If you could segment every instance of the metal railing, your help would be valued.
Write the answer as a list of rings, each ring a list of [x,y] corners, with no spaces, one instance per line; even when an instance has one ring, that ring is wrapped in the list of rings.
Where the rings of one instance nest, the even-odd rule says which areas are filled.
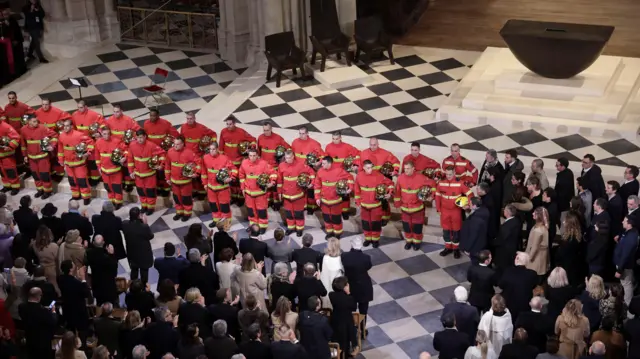
[[[143,42],[149,44],[163,44],[167,46],[181,46],[193,48],[202,48],[218,50],[218,37],[217,33],[219,17],[218,13],[203,13],[139,8],[118,6],[117,11],[122,41],[128,41]]]

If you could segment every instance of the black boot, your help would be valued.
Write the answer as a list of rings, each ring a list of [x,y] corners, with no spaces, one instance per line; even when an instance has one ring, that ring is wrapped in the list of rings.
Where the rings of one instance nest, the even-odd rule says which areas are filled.
[[[290,235],[296,231],[292,229],[288,229],[285,231],[285,235],[289,236]]]
[[[217,224],[216,223],[214,220],[213,222],[212,222],[207,226],[210,228],[215,228]]]
[[[182,215],[181,221],[184,222],[188,221],[191,217],[190,215]]]
[[[52,193],[50,192],[44,192],[41,198],[44,200],[49,199],[47,198],[51,197]]]
[[[332,237],[334,237],[334,234],[332,233],[327,233],[325,237],[325,240],[327,240]]]
[[[177,214],[172,218],[175,222],[176,221],[182,218],[182,214]]]
[[[246,202],[242,199],[238,199],[236,203],[238,207],[243,207],[245,203]]]
[[[412,248],[412,243],[410,242],[406,242],[404,248],[406,250],[408,250]]]
[[[372,243],[372,241],[370,240],[365,240],[363,244],[364,247],[367,247],[371,245]]]
[[[388,224],[388,221],[386,220],[382,220],[381,222],[381,226],[384,227]]]
[[[62,181],[63,177],[64,176],[56,175],[51,175],[51,178],[53,182],[58,182],[58,183]]]
[[[134,187],[133,185],[125,185],[124,187],[124,191],[128,193],[131,193],[133,191]]]
[[[115,210],[120,210],[118,209],[122,208],[123,204],[121,203],[116,204],[114,206]]]
[[[96,187],[99,183],[99,180],[89,179],[88,181],[90,186],[92,187]]]
[[[443,257],[448,255],[453,252],[453,250],[446,248],[442,250],[439,254],[440,256],[444,256]]]
[[[279,211],[281,207],[281,203],[277,202],[274,202],[271,206],[273,210],[277,212]]]
[[[307,215],[311,216],[314,215],[315,211],[314,209],[308,208],[307,211]]]
[[[146,211],[147,216],[149,216],[153,215],[155,211],[153,210],[155,209],[151,209],[149,207]]]
[[[455,249],[454,252],[454,257],[455,259],[459,259],[461,256],[460,250],[459,249]]]
[[[349,220],[349,213],[347,212],[343,212],[342,215],[343,220]]]
[[[83,201],[83,202],[85,206],[90,204],[91,202],[91,198],[85,198]]]
[[[43,196],[44,192],[42,190],[39,190],[34,194],[34,198],[39,198]]]
[[[14,196],[18,194],[20,190],[21,189],[15,188],[13,188],[12,190],[11,188],[10,195]]]
[[[261,234],[259,235],[264,235],[266,232],[266,228],[260,228],[259,233]]]
[[[421,243],[413,243],[413,250],[415,251],[419,251],[421,247]]]
[[[377,241],[372,241],[372,247],[374,248],[378,248],[380,243],[379,244],[379,240],[375,240]]]
[[[296,235],[299,237],[302,237],[303,235],[303,231],[299,230],[301,231],[296,231]]]
[[[4,193],[8,193],[7,192],[11,191],[11,188],[6,186],[2,189],[3,194]]]

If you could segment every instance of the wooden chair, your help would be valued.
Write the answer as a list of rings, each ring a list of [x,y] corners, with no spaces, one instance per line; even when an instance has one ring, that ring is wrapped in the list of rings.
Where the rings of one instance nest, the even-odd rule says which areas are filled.
[[[393,66],[395,62],[392,50],[393,45],[389,36],[384,32],[382,20],[378,17],[372,17],[364,18],[355,20],[355,34],[354,36],[357,46],[354,57],[354,61],[358,60],[360,52],[363,52],[365,56],[363,62],[367,63],[371,62],[372,55],[382,54],[385,51],[387,51],[390,62]]]
[[[331,358],[333,359],[337,359],[341,358],[342,350],[341,352],[340,345],[337,343],[333,342],[329,342],[329,346],[331,354]]]
[[[325,71],[326,60],[329,55],[335,54],[340,61],[343,53],[348,66],[351,66],[351,60],[349,52],[350,38],[341,31],[335,1],[331,0],[315,0],[310,2],[311,25],[312,26],[310,39],[312,43],[312,51],[311,64],[314,64],[318,53],[320,53],[322,59],[320,69],[321,73]]]
[[[357,337],[358,349],[359,347],[362,351],[362,325],[366,317],[366,316],[358,312],[353,312],[352,314],[354,325],[356,326],[357,332]]]
[[[282,72],[291,69],[296,76],[298,67],[301,72],[303,79],[305,75],[304,66],[306,59],[304,52],[296,46],[293,32],[289,31],[269,35],[265,37],[265,55],[268,61],[267,77],[267,81],[271,80],[272,71],[275,67],[276,71],[276,87],[280,87]]]

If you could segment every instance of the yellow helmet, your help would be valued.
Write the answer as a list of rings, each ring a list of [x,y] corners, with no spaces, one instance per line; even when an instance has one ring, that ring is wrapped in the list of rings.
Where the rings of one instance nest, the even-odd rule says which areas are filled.
[[[455,201],[456,206],[460,207],[461,208],[466,207],[468,204],[469,206],[469,198],[465,196],[459,196]]]

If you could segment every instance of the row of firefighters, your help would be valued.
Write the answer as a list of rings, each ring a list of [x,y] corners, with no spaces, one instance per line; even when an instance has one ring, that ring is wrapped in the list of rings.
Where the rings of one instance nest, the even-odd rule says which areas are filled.
[[[208,200],[213,216],[212,228],[219,220],[231,219],[231,205],[246,206],[250,223],[258,225],[263,234],[268,227],[268,206],[278,210],[283,207],[288,234],[302,235],[306,215],[321,209],[327,235],[339,238],[343,230],[343,219],[349,219],[351,198],[360,209],[366,245],[378,246],[382,229],[390,218],[390,203],[400,210],[407,249],[418,250],[422,241],[425,209],[433,200],[440,215],[447,250],[459,256],[457,236],[462,224],[462,209],[478,179],[477,169],[452,146],[452,154],[440,164],[420,152],[420,144],[414,143],[402,163],[390,152],[379,147],[377,139],[371,138],[369,148],[361,151],[342,141],[340,133],[333,134],[333,141],[323,149],[319,142],[309,137],[306,127],[299,130],[299,136],[290,145],[266,123],[258,140],[237,125],[234,117],[228,117],[220,134],[197,122],[194,114],[188,112],[186,122],[178,130],[153,109],[141,128],[131,117],[124,115],[119,105],[114,105],[113,115],[106,119],[80,101],[77,110],[71,115],[55,107],[46,99],[36,111],[18,100],[14,93],[9,93],[10,102],[0,114],[0,165],[5,189],[16,195],[19,190],[18,164],[27,163],[37,187],[36,197],[48,198],[52,192],[52,177],[67,175],[73,198],[91,202],[91,186],[102,181],[111,201],[119,208],[123,202],[123,192],[136,187],[143,210],[153,214],[157,197],[172,194],[176,213],[173,219],[187,221],[192,215],[193,199]]]

